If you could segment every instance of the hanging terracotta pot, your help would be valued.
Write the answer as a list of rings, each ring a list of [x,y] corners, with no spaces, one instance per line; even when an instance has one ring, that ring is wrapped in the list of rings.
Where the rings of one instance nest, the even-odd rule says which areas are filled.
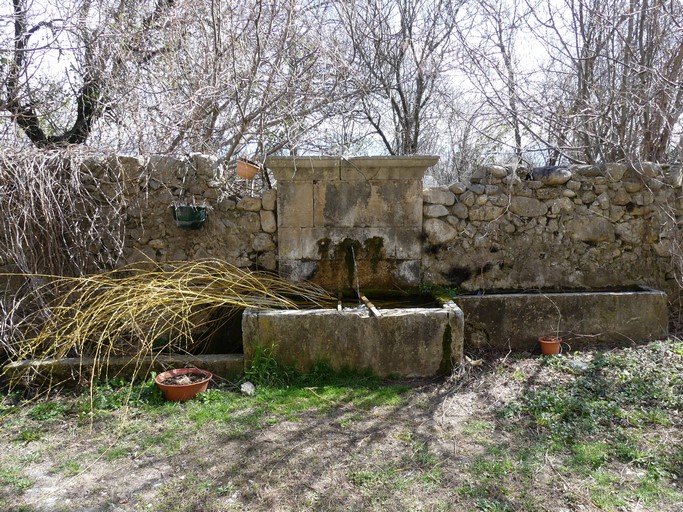
[[[248,180],[253,179],[259,171],[259,166],[250,161],[246,160],[238,159],[237,162],[237,174],[241,177]]]
[[[164,372],[157,375],[155,379],[155,383],[164,394],[165,398],[170,401],[183,401],[193,399],[197,394],[206,390],[212,377],[212,373],[206,370],[195,368],[181,368]]]
[[[562,337],[558,336],[551,336],[542,336],[538,339],[541,349],[542,355],[552,355],[559,354],[561,350]]]

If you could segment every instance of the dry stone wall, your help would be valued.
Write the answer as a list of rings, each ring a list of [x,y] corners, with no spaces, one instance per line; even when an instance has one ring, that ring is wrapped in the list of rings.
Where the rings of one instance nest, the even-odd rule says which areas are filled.
[[[582,165],[524,170],[501,166],[481,167],[468,182],[425,189],[422,195],[421,228],[421,256],[418,260],[421,280],[471,291],[562,289],[595,289],[648,285],[673,293],[680,289],[676,280],[679,263],[678,225],[683,221],[683,198],[681,167],[645,163],[637,167],[622,164]],[[307,202],[296,199],[288,204],[276,205],[278,192],[274,188],[257,197],[233,197],[228,183],[232,178],[215,157],[195,153],[184,159],[159,156],[114,158],[99,164],[105,169],[117,164],[125,177],[127,238],[124,258],[128,261],[148,258],[160,261],[217,257],[241,267],[277,270],[282,264],[282,248],[278,246],[278,211],[305,208]],[[182,197],[211,206],[205,226],[198,230],[187,230],[176,227],[170,205]],[[326,219],[310,228],[325,239],[325,230],[335,229]],[[291,245],[302,235],[287,232]],[[355,193],[348,207],[360,207]],[[313,178],[301,175],[295,179],[305,181]],[[282,189],[280,202],[289,197]],[[351,226],[362,231],[364,223]],[[356,212],[358,219],[368,214]],[[404,211],[416,205],[403,205]]]
[[[103,168],[119,165],[125,177],[127,201],[126,220],[127,239],[125,245],[124,260],[128,262],[147,259],[155,261],[188,260],[211,257],[223,259],[237,266],[276,270],[277,237],[275,190],[267,191],[259,197],[237,197],[231,194],[228,186],[229,176],[216,157],[194,153],[184,159],[153,155],[146,157],[116,157],[102,164]],[[206,222],[199,230],[183,229],[176,225],[171,206],[180,201],[209,206]]]
[[[675,248],[677,244],[677,222],[683,214],[680,166],[663,167],[655,164],[643,164],[637,168],[621,164],[539,168],[521,173],[510,167],[496,166],[482,167],[468,182],[424,190],[424,239],[422,267],[423,280],[471,291],[535,289],[589,289],[647,285],[662,288],[670,292],[678,289],[675,278]]]

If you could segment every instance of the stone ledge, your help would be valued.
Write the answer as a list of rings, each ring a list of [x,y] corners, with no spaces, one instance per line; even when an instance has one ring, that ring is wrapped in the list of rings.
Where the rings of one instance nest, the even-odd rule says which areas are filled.
[[[352,157],[350,158],[321,156],[289,157],[271,157],[266,160],[266,167],[271,170],[276,180],[281,181],[307,181],[328,180],[333,181],[384,180],[422,180],[427,169],[438,162],[439,156],[412,155],[399,157],[393,156]]]
[[[82,381],[87,381],[93,373],[99,378],[111,378],[141,376],[146,376],[152,371],[159,372],[178,367],[193,366],[210,371],[217,377],[226,378],[235,378],[244,372],[244,356],[240,354],[172,355],[145,356],[137,362],[130,357],[120,356],[110,357],[105,364],[100,363],[96,365],[93,357],[38,360],[27,360],[8,364],[5,369],[10,385],[26,386],[43,384],[50,381],[54,385],[74,385]]]

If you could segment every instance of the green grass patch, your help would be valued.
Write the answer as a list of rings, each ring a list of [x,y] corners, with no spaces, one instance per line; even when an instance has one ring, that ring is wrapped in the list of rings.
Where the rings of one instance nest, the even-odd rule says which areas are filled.
[[[568,477],[580,476],[589,480],[588,491],[592,503],[600,509],[617,510],[635,502],[664,498],[671,499],[670,493],[681,495],[669,485],[683,475],[683,459],[679,433],[683,427],[683,379],[682,342],[670,340],[606,353],[593,352],[592,357],[581,354],[539,359],[542,365],[552,370],[556,378],[545,384],[532,385],[516,400],[499,409],[498,418],[505,429],[517,436],[527,436],[535,442],[523,443],[511,448],[510,457],[527,445],[532,462],[542,452],[551,453],[562,461],[558,469]],[[471,471],[490,479],[503,478],[514,469],[505,460],[488,455],[472,464]],[[646,470],[647,478],[621,488],[618,463],[631,466],[630,474],[641,474]],[[671,445],[670,435],[679,440]]]
[[[17,492],[23,492],[32,487],[34,483],[34,480],[24,475],[21,470],[14,467],[6,467],[0,467],[0,484],[10,487]]]

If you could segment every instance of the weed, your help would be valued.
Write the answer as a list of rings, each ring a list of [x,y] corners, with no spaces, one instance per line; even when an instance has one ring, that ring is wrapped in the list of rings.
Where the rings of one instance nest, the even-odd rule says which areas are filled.
[[[60,473],[67,477],[74,476],[80,473],[82,469],[79,461],[69,460],[61,463],[53,467],[52,471],[56,473]]]
[[[574,444],[572,447],[573,458],[575,466],[584,467],[595,469],[602,467],[609,459],[610,450],[609,445],[605,442],[580,442]]]
[[[489,421],[477,420],[470,420],[467,424],[463,430],[463,434],[474,437],[480,438],[483,434],[488,433],[494,430],[495,424]]]
[[[47,421],[61,418],[67,411],[66,405],[60,402],[52,401],[39,403],[30,409],[28,416],[32,419],[40,421]]]
[[[16,440],[27,443],[34,441],[40,440],[42,437],[42,433],[34,429],[27,429],[19,432]]]
[[[13,488],[19,492],[23,492],[32,487],[35,482],[30,478],[24,476],[20,470],[12,467],[0,467],[0,483]]]
[[[266,347],[260,345],[256,345],[250,367],[245,370],[243,377],[243,381],[248,381],[257,386],[280,387],[288,386],[292,381],[295,375],[293,370],[286,368],[277,361],[275,357],[275,351],[276,347],[273,345]]]
[[[429,295],[437,299],[448,301],[462,294],[462,290],[457,287],[453,287],[442,285],[438,285],[433,283],[422,281],[419,285],[419,292],[423,295]]]

